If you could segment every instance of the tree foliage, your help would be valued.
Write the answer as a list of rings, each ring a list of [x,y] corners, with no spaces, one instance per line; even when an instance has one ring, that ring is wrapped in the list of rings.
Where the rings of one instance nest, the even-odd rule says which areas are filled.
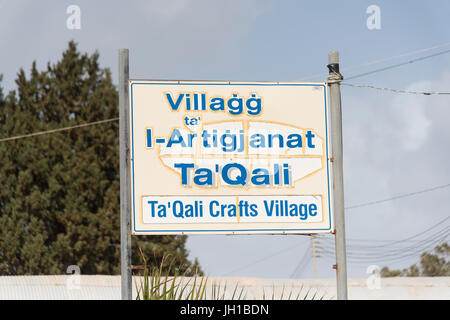
[[[118,120],[107,123],[21,139],[0,142],[0,274],[22,275],[27,274],[64,274],[69,265],[78,265],[83,274],[120,274],[119,187],[119,143]],[[16,83],[17,89],[5,95],[0,87],[0,139],[118,117],[118,93],[112,82],[110,70],[99,67],[99,54],[79,54],[75,42],[70,42],[60,61],[55,64],[48,64],[46,70],[38,71],[34,61],[28,78],[23,69],[18,72]],[[138,247],[140,247],[152,266],[161,264],[163,255],[172,256],[176,272],[184,272],[194,266],[198,268],[198,262],[190,263],[185,245],[186,236],[141,236],[133,239],[133,264],[141,263]]]
[[[382,268],[380,273],[382,277],[395,277],[399,276],[414,277],[422,276],[426,277],[445,276],[450,276],[450,261],[447,260],[450,255],[450,246],[446,242],[440,245],[439,245],[434,248],[434,254],[429,252],[422,252],[420,259],[420,264],[418,267],[415,263],[409,267],[402,270],[391,270],[386,266]]]

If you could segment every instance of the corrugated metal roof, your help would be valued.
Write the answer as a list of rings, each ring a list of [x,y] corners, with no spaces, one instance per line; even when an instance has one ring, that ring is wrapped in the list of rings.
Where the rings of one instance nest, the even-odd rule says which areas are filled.
[[[79,300],[102,299],[109,300],[120,299],[120,276],[89,275],[71,276],[62,275],[50,276],[0,276],[0,299],[42,299],[49,300],[53,299],[64,300]]]
[[[115,300],[120,299],[120,276],[92,275],[52,275],[48,276],[0,276],[0,300],[14,299],[77,300]],[[425,278],[421,277],[399,278],[382,278],[378,289],[367,287],[367,279],[348,279],[349,299],[450,299],[450,277],[441,277]],[[238,278],[208,278],[209,291],[213,283],[218,284],[223,288],[226,282],[226,296],[230,297],[236,286],[244,287],[245,299],[262,299],[264,291],[265,296],[271,298],[273,291],[275,299],[279,299],[281,295],[285,298],[292,292],[292,297],[297,297],[299,292],[301,297],[311,298],[314,293],[326,299],[332,299],[336,296],[335,279],[319,279],[315,280],[307,279],[302,280],[282,279]],[[133,277],[133,296],[136,297],[135,284],[142,280],[138,277]],[[189,281],[185,278],[180,280]]]

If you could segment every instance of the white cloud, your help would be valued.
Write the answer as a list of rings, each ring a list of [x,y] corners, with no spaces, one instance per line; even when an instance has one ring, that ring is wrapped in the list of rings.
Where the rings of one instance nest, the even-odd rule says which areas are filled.
[[[394,98],[391,104],[390,103],[394,125],[398,141],[404,151],[416,151],[420,149],[428,139],[432,120],[427,117],[425,109],[431,107],[431,102],[428,96],[409,94],[400,94]],[[406,90],[411,91],[429,91],[433,84],[429,81],[419,81],[410,85]]]
[[[430,96],[394,93],[365,89],[347,89],[343,92],[344,124],[344,168],[346,196],[346,205],[353,205],[415,191],[443,184],[450,181],[450,171],[447,164],[448,152],[443,146],[450,136],[447,123],[450,112],[448,96]],[[373,227],[366,236],[367,238],[376,237],[375,231],[388,232],[391,227],[393,234],[397,234],[394,228],[403,228],[406,234],[414,233],[413,229],[428,225],[446,213],[441,194],[437,192],[397,201],[388,202],[382,205],[351,211],[351,233],[358,233],[361,225],[366,224],[362,230],[368,231],[368,226]],[[420,91],[447,91],[450,86],[450,74],[446,73],[438,79],[430,81],[417,81],[408,86],[405,90]],[[386,218],[391,223],[386,228]],[[433,202],[427,200],[437,197]],[[358,134],[357,138],[351,137]]]

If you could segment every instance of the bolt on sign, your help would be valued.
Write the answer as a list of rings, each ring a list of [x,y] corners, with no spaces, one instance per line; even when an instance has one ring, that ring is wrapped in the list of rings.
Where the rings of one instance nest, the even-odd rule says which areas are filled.
[[[200,81],[157,81],[129,80],[130,99],[131,209],[133,234],[229,234],[330,233],[333,229],[331,172],[327,100],[327,86],[323,83],[218,82]]]

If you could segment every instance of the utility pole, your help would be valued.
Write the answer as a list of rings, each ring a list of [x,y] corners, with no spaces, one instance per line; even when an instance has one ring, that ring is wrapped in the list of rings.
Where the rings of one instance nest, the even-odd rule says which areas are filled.
[[[316,241],[315,235],[311,235],[311,245],[312,253],[313,265],[314,279],[317,279],[317,271],[316,252],[316,246],[315,239]]]
[[[129,49],[119,49],[119,103],[120,157],[120,235],[121,243],[120,247],[121,257],[121,296],[122,300],[132,300],[132,282],[131,259],[131,237],[130,232],[131,228],[130,215],[131,204],[130,185],[130,141],[129,130],[130,126],[129,122],[129,94],[128,90],[129,70]]]
[[[339,56],[338,52],[334,51],[328,53],[328,64],[327,66],[329,70],[328,83],[330,90],[331,132],[332,152],[333,176],[334,212],[335,226],[336,277],[337,281],[337,300],[347,300],[348,296],[347,287],[347,273],[346,254],[345,231],[344,196],[343,171],[342,112],[341,105],[340,82],[344,79],[339,71]]]

